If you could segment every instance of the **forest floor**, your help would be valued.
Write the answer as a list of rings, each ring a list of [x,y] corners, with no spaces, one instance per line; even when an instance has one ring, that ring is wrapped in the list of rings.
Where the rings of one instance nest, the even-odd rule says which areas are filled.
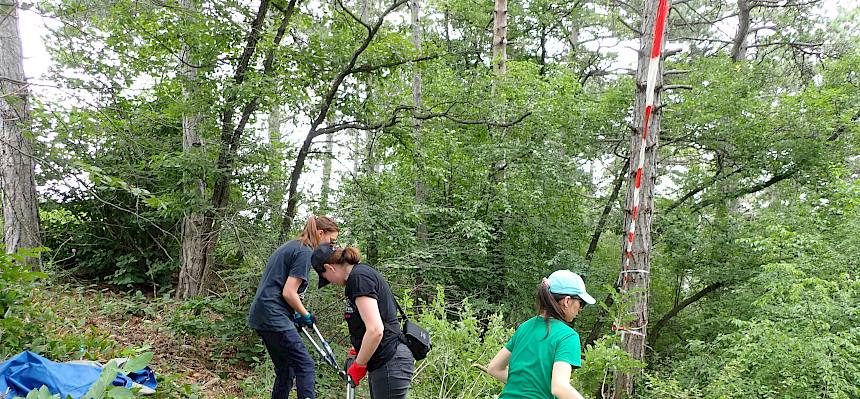
[[[184,397],[217,398],[242,398],[252,396],[242,388],[243,382],[248,386],[256,371],[250,365],[228,360],[231,356],[220,349],[213,338],[178,333],[168,326],[170,318],[183,317],[177,303],[167,299],[147,297],[139,293],[130,295],[95,286],[76,287],[68,286],[54,286],[46,292],[39,293],[36,298],[36,305],[53,311],[53,333],[67,348],[80,347],[79,352],[67,353],[68,357],[79,357],[106,362],[120,351],[130,349],[154,353],[149,366],[155,371],[161,387],[165,381],[175,390],[186,392],[176,394]]]

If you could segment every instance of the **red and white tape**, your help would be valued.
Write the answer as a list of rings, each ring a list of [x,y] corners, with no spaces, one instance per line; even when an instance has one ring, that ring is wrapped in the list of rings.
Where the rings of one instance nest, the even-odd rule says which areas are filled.
[[[657,12],[653,40],[647,73],[645,109],[641,140],[633,196],[633,212],[627,235],[626,253],[622,275],[625,280],[628,273],[643,272],[648,271],[637,269],[630,269],[630,263],[635,232],[636,221],[638,216],[641,199],[641,183],[643,171],[647,138],[650,120],[654,105],[655,87],[662,50],[662,40],[669,7],[667,0],[660,0]]]

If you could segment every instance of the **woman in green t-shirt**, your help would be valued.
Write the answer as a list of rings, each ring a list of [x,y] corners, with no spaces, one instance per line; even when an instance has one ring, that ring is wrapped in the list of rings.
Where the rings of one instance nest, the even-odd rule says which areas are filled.
[[[499,399],[539,398],[582,399],[582,395],[570,385],[570,376],[573,368],[579,368],[581,364],[580,338],[577,332],[567,324],[573,321],[586,303],[595,304],[594,298],[586,292],[584,282],[580,276],[568,270],[560,270],[553,273],[539,284],[537,292],[539,306],[538,315],[522,323],[509,341],[489,363],[488,371],[493,377],[506,384]]]

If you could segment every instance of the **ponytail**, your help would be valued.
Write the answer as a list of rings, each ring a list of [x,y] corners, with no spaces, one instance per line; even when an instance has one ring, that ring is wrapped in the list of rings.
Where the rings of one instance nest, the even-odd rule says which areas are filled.
[[[334,265],[346,264],[353,265],[360,263],[361,259],[361,255],[359,249],[354,247],[349,247],[345,248],[337,248],[329,257],[324,263]]]
[[[542,313],[546,326],[546,334],[544,338],[548,337],[550,330],[550,317],[551,317],[564,322],[563,312],[559,306],[558,302],[568,295],[554,294],[549,291],[549,285],[547,279],[543,279],[543,281],[538,285],[537,294],[539,313]]]
[[[336,232],[340,232],[339,227],[333,219],[327,216],[313,216],[309,217],[301,234],[297,238],[301,243],[314,249],[321,244],[317,231],[322,230],[327,233]]]

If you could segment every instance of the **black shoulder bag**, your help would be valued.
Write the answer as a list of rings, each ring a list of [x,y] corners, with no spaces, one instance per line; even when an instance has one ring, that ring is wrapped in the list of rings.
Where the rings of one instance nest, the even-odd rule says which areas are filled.
[[[412,353],[415,360],[421,360],[425,358],[432,347],[430,336],[427,330],[426,330],[410,320],[400,306],[396,299],[394,301],[397,308],[401,315],[403,340]]]

